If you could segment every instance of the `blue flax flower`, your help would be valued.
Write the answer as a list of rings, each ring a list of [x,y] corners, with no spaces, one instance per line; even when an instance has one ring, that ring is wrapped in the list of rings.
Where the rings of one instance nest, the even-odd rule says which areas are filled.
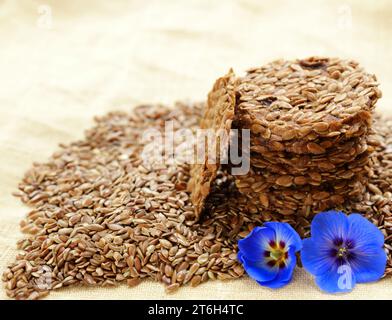
[[[380,230],[365,218],[359,214],[352,214],[347,216],[341,212],[331,211],[319,213],[313,220],[311,226],[311,238],[303,239],[303,248],[301,254],[301,258],[304,268],[316,277],[316,283],[323,290],[330,293],[345,292],[351,291],[356,283],[370,282],[378,280],[383,274],[385,270],[387,257],[383,249],[384,237]]]
[[[239,248],[238,257],[248,275],[257,281],[260,285],[272,288],[279,288],[284,286],[291,281],[294,269],[296,265],[296,257],[295,253],[299,251],[302,245],[300,237],[292,227],[288,223],[268,222],[262,227],[255,227],[252,231],[246,238],[239,240],[238,245]]]

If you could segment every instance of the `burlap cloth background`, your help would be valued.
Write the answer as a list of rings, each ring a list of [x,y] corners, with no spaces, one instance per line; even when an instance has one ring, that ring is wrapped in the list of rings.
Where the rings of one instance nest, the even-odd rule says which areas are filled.
[[[392,114],[392,38],[389,33],[392,27],[392,6],[390,1],[289,1],[159,1],[26,1],[0,0],[0,266],[1,270],[16,257],[15,243],[22,236],[19,230],[19,220],[29,211],[10,195],[25,172],[33,161],[45,161],[61,142],[69,142],[83,137],[83,131],[91,125],[93,116],[102,114],[114,109],[130,110],[137,103],[152,102],[170,103],[178,99],[204,99],[214,80],[232,67],[239,73],[248,67],[262,64],[278,57],[293,58],[317,54],[356,58],[370,71],[378,75],[384,95],[378,109]],[[298,269],[292,283],[282,290],[274,291],[260,287],[248,279],[228,282],[211,282],[194,289],[186,287],[173,296],[165,296],[162,284],[147,282],[132,290],[123,285],[112,289],[75,287],[51,293],[49,299],[147,299],[151,298],[198,299],[252,298],[257,299],[293,299],[392,298],[392,278],[374,284],[358,285],[351,294],[337,296],[325,295],[318,290],[310,276]],[[4,291],[0,289],[0,298],[6,298]]]

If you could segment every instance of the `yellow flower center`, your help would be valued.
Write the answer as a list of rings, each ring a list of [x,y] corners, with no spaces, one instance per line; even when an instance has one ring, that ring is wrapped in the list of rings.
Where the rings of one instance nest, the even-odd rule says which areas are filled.
[[[343,247],[342,247],[338,249],[338,254],[337,252],[338,257],[345,257],[347,254],[348,253],[347,248]]]
[[[267,265],[271,267],[276,267],[283,268],[287,265],[288,255],[288,249],[287,251],[286,245],[283,241],[277,242],[274,241],[270,241],[269,246],[269,250],[265,250],[264,257],[265,257],[267,261]]]
[[[277,249],[279,250],[273,250],[270,252],[270,256],[275,260],[281,260],[283,258],[284,260],[284,251]]]

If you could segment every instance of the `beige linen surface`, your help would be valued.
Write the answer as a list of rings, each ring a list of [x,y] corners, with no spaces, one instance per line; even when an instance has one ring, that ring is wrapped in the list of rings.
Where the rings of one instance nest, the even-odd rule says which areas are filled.
[[[385,113],[392,113],[392,39],[389,33],[392,26],[392,7],[390,1],[252,1],[248,0],[234,1],[69,1],[26,1],[0,0],[0,271],[15,258],[16,241],[22,237],[19,229],[19,220],[29,211],[10,195],[33,161],[45,161],[56,149],[58,143],[82,138],[84,130],[92,125],[92,117],[113,110],[129,110],[138,103],[151,102],[171,103],[177,99],[203,100],[217,76],[223,75],[231,66],[239,73],[248,67],[260,65],[278,57],[291,58],[319,55],[350,57],[359,60],[369,71],[378,75],[384,95],[377,108]],[[357,286],[351,294],[334,296],[321,293],[313,282],[312,277],[297,269],[293,282],[284,289],[273,291],[259,286],[247,278],[229,282],[210,282],[194,289],[186,287],[173,296],[165,296],[162,284],[146,282],[133,289],[121,286],[112,289],[75,287],[53,292],[48,299],[147,299],[151,298],[196,299],[281,299],[331,299],[392,298],[392,278],[377,283]],[[6,298],[4,290],[0,290],[0,298]]]

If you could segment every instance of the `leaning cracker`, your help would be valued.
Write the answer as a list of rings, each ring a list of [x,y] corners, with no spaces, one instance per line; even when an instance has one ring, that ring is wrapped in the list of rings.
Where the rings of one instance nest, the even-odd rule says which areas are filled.
[[[231,125],[234,118],[234,110],[236,97],[234,89],[235,77],[233,70],[231,68],[227,75],[217,80],[214,85],[212,90],[209,94],[205,111],[200,123],[200,128],[213,130],[215,137],[212,142],[212,145],[205,149],[216,151],[222,148],[222,154],[227,153],[229,146],[229,140],[220,141],[219,133],[223,130],[225,138],[230,136]],[[191,200],[194,205],[196,218],[197,220],[204,208],[205,202],[211,190],[211,186],[217,175],[217,172],[220,166],[220,154],[211,155],[209,152],[206,152],[201,164],[197,163],[192,166],[190,175],[191,177],[188,185],[188,189],[191,193]],[[213,155],[215,158],[211,159]]]

